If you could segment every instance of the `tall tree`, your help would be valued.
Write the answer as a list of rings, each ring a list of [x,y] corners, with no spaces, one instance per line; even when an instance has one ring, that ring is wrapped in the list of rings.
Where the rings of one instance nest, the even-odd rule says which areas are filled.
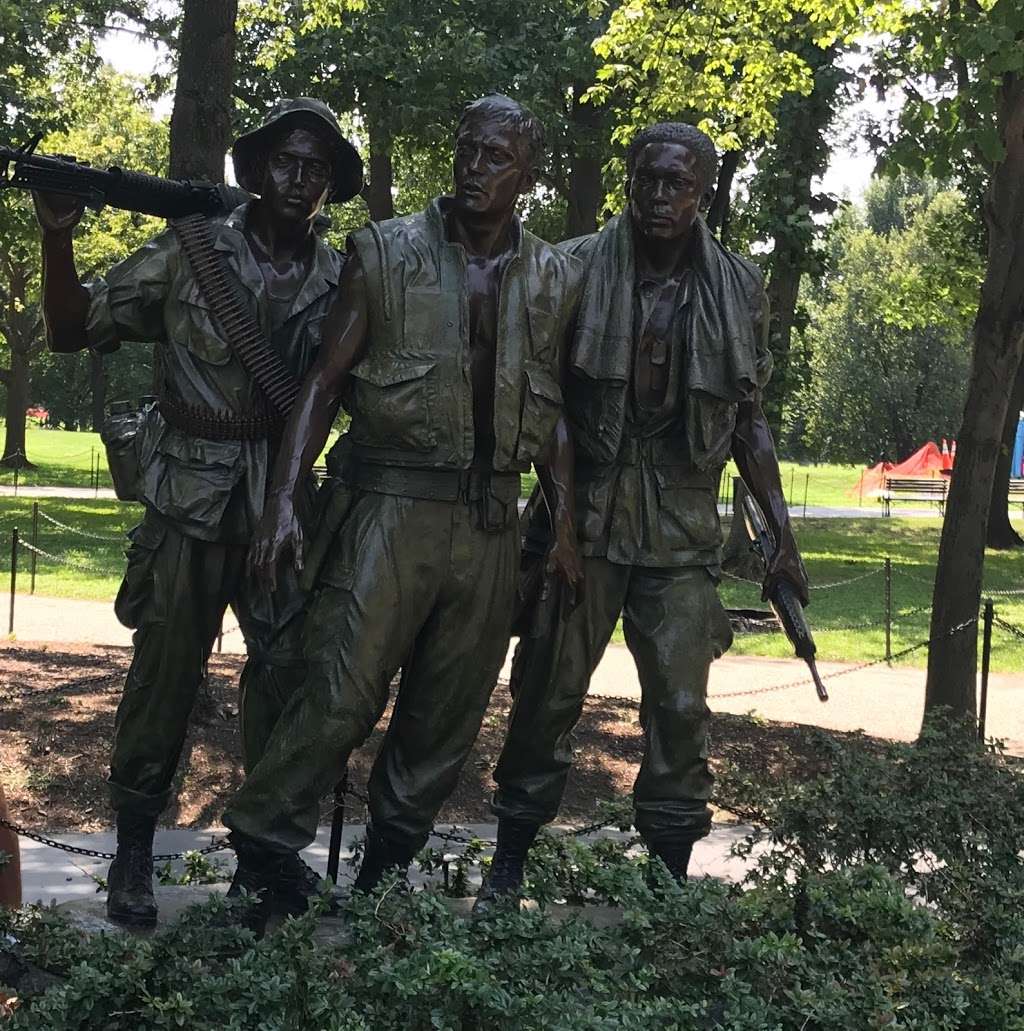
[[[811,318],[804,334],[810,347],[812,375],[792,406],[807,420],[803,438],[813,458],[852,462],[906,459],[924,440],[953,435],[962,405],[969,354],[967,340],[975,299],[961,284],[979,282],[981,259],[966,240],[969,215],[963,196],[951,191],[907,196],[897,224],[879,226],[871,211],[888,207],[888,197],[898,192],[898,181],[875,182],[868,194],[866,213],[861,207],[844,212],[831,234],[832,266],[821,288],[812,292]]]
[[[177,76],[170,132],[170,177],[201,179],[219,183],[224,180],[224,166],[232,135],[233,91],[235,76],[235,47],[238,0],[184,0],[182,22],[179,36]]]
[[[1018,0],[931,0],[902,9],[878,57],[879,71],[884,80],[901,83],[911,94],[889,141],[888,160],[915,169],[930,168],[940,175],[962,170],[968,183],[983,175],[987,260],[973,332],[973,354],[966,401],[940,546],[933,601],[926,698],[926,721],[943,705],[962,715],[975,715],[977,636],[974,625],[980,605],[985,546],[996,472],[1014,384],[1024,355],[1024,15]]]

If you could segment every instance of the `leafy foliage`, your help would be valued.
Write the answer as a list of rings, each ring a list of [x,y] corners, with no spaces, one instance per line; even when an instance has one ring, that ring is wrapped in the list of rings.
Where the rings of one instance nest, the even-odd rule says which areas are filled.
[[[543,846],[529,873],[536,887],[557,870],[576,879],[548,885],[550,895],[615,908],[607,920],[555,917],[547,907],[519,912],[500,907],[475,923],[459,918],[438,892],[409,893],[389,884],[374,896],[351,899],[343,933],[330,943],[317,940],[313,916],[291,921],[261,942],[225,926],[222,898],[189,912],[174,927],[149,939],[82,935],[48,910],[0,916],[0,932],[14,935],[20,957],[64,978],[44,994],[23,1000],[6,1026],[44,1031],[103,1029],[127,1020],[136,1028],[238,1029],[311,1027],[339,1031],[509,1026],[524,1029],[720,1028],[741,1031],[878,1028],[974,1031],[1024,1028],[1024,884],[1018,855],[1024,844],[1024,780],[995,747],[971,749],[956,729],[932,732],[917,746],[898,744],[878,752],[857,745],[829,746],[830,772],[806,785],[755,783],[734,776],[722,785],[737,808],[757,812],[770,829],[767,841],[750,840],[745,850],[769,847],[745,889],[705,879],[677,889],[622,844]]]
[[[836,460],[902,460],[926,440],[955,436],[961,412],[969,355],[967,340],[981,273],[981,258],[970,244],[970,217],[962,194],[946,191],[901,197],[899,184],[877,183],[869,193],[865,213],[850,212],[839,221],[833,235],[833,267],[817,295],[803,339],[809,352],[810,377],[791,412],[789,430],[815,457]]]
[[[159,175],[165,169],[167,154],[166,124],[156,120],[140,96],[140,85],[105,68],[83,70],[68,60],[43,89],[50,105],[63,109],[68,127],[45,137],[39,148],[45,152],[71,154],[94,165],[118,165]],[[0,252],[0,298],[7,299],[16,286],[20,299],[17,305],[7,302],[8,318],[0,320],[0,335],[8,346],[25,348],[37,370],[29,398],[50,410],[52,423],[72,428],[90,425],[92,396],[98,379],[89,355],[52,355],[45,351],[39,307],[39,232],[28,196],[7,195],[0,210],[0,222],[4,227]],[[103,272],[160,230],[158,220],[108,207],[100,212],[87,212],[76,234],[76,263],[84,281]],[[149,391],[153,376],[148,361],[139,362],[139,350],[133,348],[102,360],[102,374],[108,388],[131,398]]]

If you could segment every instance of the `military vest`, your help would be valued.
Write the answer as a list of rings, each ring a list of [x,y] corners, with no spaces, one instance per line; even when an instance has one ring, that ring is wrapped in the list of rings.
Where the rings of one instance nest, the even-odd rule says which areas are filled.
[[[369,225],[351,235],[350,242],[362,264],[367,284],[369,340],[366,356],[352,371],[344,402],[352,420],[349,435],[355,460],[419,468],[466,469],[471,465],[475,445],[470,367],[469,308],[466,287],[467,252],[446,240],[442,201],[435,200],[424,213]],[[540,457],[552,433],[563,403],[559,380],[560,353],[581,289],[582,263],[523,230],[518,220],[514,221],[515,249],[505,268],[499,291],[494,409],[494,469],[499,472],[524,472]]]

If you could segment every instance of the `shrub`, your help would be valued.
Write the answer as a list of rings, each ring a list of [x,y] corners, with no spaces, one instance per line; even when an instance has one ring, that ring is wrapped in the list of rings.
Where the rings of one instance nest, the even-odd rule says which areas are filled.
[[[529,867],[529,884],[545,906],[521,912],[502,907],[476,922],[458,918],[439,891],[409,892],[395,885],[351,901],[343,937],[327,945],[318,939],[315,916],[289,921],[263,941],[223,925],[226,903],[220,898],[188,912],[176,926],[147,940],[83,935],[51,911],[35,909],[0,917],[0,939],[10,934],[22,959],[62,976],[61,983],[21,1003],[3,1027],[36,1031],[167,1028],[356,1031],[495,1028],[621,1031],[651,1028],[822,1031],[881,1028],[938,1031],[1024,1031],[1024,887],[1019,860],[1024,822],[1020,777],[996,748],[965,751],[963,737],[934,731],[917,746],[895,745],[876,755],[856,743],[833,750],[829,773],[814,782],[756,787],[734,776],[722,786],[740,805],[761,810],[769,828],[743,847],[770,846],[743,887],[701,879],[678,889],[625,842],[584,843],[570,837],[546,835]],[[619,906],[621,920],[602,927],[576,916],[552,919],[551,899]]]

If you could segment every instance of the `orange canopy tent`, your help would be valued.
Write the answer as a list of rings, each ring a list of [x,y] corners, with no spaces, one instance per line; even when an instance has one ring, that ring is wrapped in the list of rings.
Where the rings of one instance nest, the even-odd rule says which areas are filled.
[[[933,478],[941,477],[944,469],[949,469],[951,465],[948,453],[944,456],[937,444],[929,441],[902,462],[895,464],[887,462],[881,462],[863,472],[858,482],[850,491],[851,495],[871,495],[883,489],[885,477],[914,478],[912,477]]]

